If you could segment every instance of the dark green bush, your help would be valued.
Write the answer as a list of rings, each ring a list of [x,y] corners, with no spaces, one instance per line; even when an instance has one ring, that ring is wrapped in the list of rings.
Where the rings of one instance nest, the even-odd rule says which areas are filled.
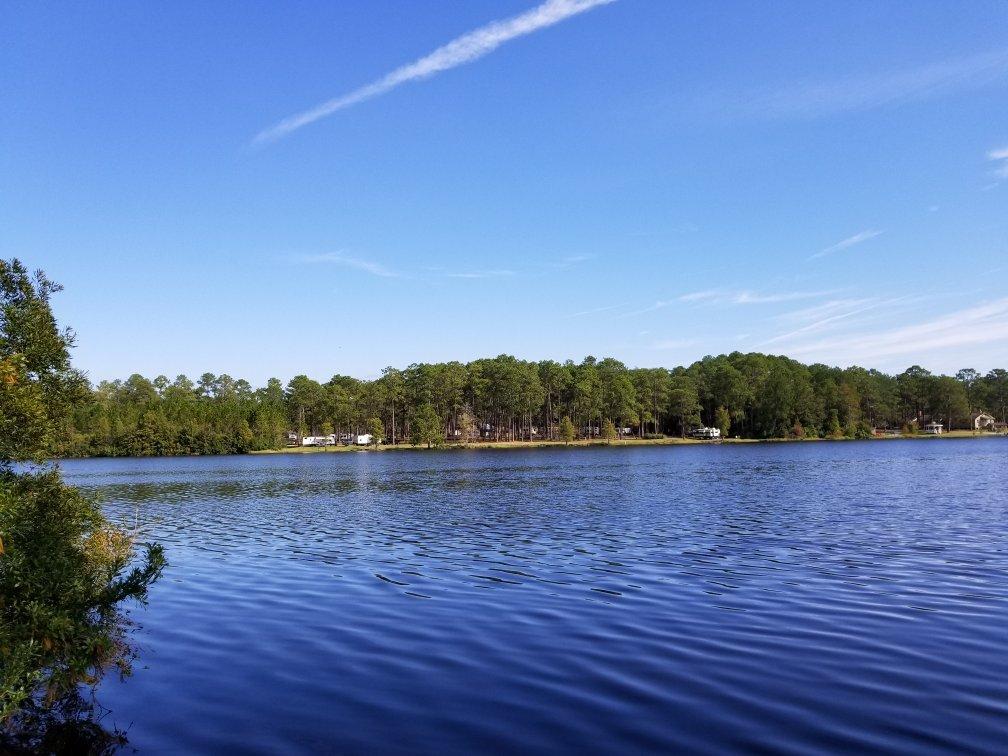
[[[126,600],[145,601],[148,588],[166,565],[160,545],[146,545],[138,558],[133,535],[109,523],[94,500],[63,484],[58,468],[45,462],[46,454],[67,424],[72,407],[84,393],[85,383],[69,362],[72,333],[58,329],[48,299],[60,288],[39,273],[32,277],[17,260],[0,262],[0,726],[0,750],[43,741],[45,734],[36,731],[78,695],[78,685],[94,685],[110,667],[127,674],[132,654],[127,635],[129,625],[121,607]]]

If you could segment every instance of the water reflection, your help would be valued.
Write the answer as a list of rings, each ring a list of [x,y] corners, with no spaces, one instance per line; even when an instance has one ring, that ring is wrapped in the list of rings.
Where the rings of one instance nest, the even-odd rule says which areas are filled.
[[[142,636],[146,668],[125,686],[106,686],[103,695],[141,750],[284,752],[468,752],[479,750],[996,750],[1008,735],[1008,514],[1004,442],[990,440],[663,448],[627,448],[485,453],[360,454],[164,460],[98,460],[66,464],[70,481],[98,491],[112,516],[141,522],[147,536],[165,542],[172,568],[154,591]]]
[[[115,753],[128,744],[126,733],[106,722],[109,712],[101,707],[91,691],[74,691],[48,707],[25,706],[20,715],[0,730],[0,753],[22,756],[33,754],[80,754],[86,756],[104,756]]]

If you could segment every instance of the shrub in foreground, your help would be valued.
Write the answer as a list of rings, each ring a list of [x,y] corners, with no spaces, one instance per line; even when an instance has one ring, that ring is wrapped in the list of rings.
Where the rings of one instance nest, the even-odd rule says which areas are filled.
[[[149,586],[160,576],[166,562],[158,545],[149,545],[137,556],[133,536],[106,520],[95,500],[64,484],[57,467],[45,462],[45,454],[68,421],[70,411],[86,385],[81,375],[71,368],[69,354],[74,335],[57,327],[48,299],[60,288],[38,273],[31,277],[19,261],[0,261],[0,751],[41,747],[48,734],[40,730],[58,727],[62,713],[82,711],[75,705],[81,685],[94,685],[110,667],[127,674],[133,653],[127,639],[129,624],[121,606],[128,600],[145,601]]]

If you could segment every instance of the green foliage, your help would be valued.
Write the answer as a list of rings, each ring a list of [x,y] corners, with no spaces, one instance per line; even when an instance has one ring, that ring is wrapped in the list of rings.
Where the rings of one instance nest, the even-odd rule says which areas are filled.
[[[873,428],[866,422],[861,420],[854,428],[853,437],[860,440],[872,438],[873,434]]]
[[[670,416],[677,424],[681,436],[685,437],[686,433],[690,426],[699,424],[700,420],[701,405],[698,398],[698,392],[695,384],[688,378],[684,376],[677,376],[669,393],[668,411]]]
[[[727,409],[720,405],[715,412],[715,425],[720,431],[722,439],[728,437],[731,425],[731,418]]]
[[[73,343],[73,332],[59,329],[50,308],[49,298],[61,288],[39,272],[32,277],[19,261],[0,261],[0,462],[42,461],[55,442],[57,433],[72,403],[80,399],[87,387],[83,377],[70,367],[69,350]]]
[[[72,402],[81,397],[82,381],[69,362],[72,334],[58,329],[49,304],[50,295],[60,289],[41,274],[31,277],[19,262],[0,261],[0,590],[0,716],[8,730],[76,694],[78,684],[94,684],[111,665],[127,673],[131,656],[121,604],[128,600],[145,601],[148,588],[165,567],[161,547],[149,544],[137,560],[132,536],[109,523],[94,500],[63,484],[58,469],[41,461],[61,429],[67,426]],[[131,379],[125,389],[145,398],[147,382]]]
[[[125,637],[126,624],[118,606],[127,599],[145,600],[148,586],[158,577],[165,563],[160,546],[148,545],[138,566],[128,569],[134,554],[132,537],[106,521],[95,501],[64,485],[55,468],[36,473],[0,472],[0,528],[4,541],[4,552],[0,559],[0,653],[4,662],[0,671],[0,719],[15,715],[24,703],[41,692],[50,703],[73,691],[78,683],[95,683],[110,665],[127,674],[131,652]]]
[[[405,382],[402,372],[390,366],[385,369],[380,380],[381,395],[388,409],[391,420],[391,444],[395,444],[398,437],[396,422],[397,409],[401,408],[405,398]]]
[[[843,436],[843,432],[839,420],[838,414],[836,409],[831,410],[826,432],[829,437],[834,438],[839,438]]]
[[[382,441],[385,434],[384,427],[381,420],[376,417],[371,417],[368,422],[368,432],[372,438],[372,444],[378,446]]]
[[[893,426],[936,419],[951,429],[969,427],[969,409],[983,408],[1000,420],[1008,414],[1008,372],[963,370],[956,377],[936,376],[916,365],[896,377],[858,367],[841,370],[820,364],[805,365],[785,357],[739,352],[705,358],[681,368],[629,368],[615,359],[587,357],[581,362],[525,362],[508,355],[463,362],[413,364],[402,370],[387,368],[379,379],[369,382],[338,374],[324,384],[300,374],[285,386],[275,378],[256,391],[244,380],[206,373],[198,379],[131,376],[127,380],[101,383],[75,403],[72,419],[46,441],[57,456],[91,455],[227,454],[283,447],[287,430],[306,435],[353,435],[368,432],[372,418],[380,420],[389,437],[412,436],[412,419],[420,408],[429,405],[446,436],[466,442],[474,438],[502,441],[559,438],[559,422],[566,415],[575,427],[600,428],[605,418],[651,437],[686,434],[699,424],[718,426],[723,434],[751,438],[791,438],[797,420],[806,437],[858,435],[860,427]],[[18,397],[11,392],[6,416],[26,415]]]
[[[560,439],[568,444],[576,439],[576,430],[570,418],[565,415],[560,421],[558,430]]]
[[[618,433],[616,427],[612,421],[608,419],[606,419],[603,424],[601,430],[601,437],[609,443],[617,439]]]
[[[411,429],[410,438],[413,446],[425,445],[429,448],[440,446],[444,443],[445,437],[441,419],[431,403],[425,403],[415,411],[411,421]]]

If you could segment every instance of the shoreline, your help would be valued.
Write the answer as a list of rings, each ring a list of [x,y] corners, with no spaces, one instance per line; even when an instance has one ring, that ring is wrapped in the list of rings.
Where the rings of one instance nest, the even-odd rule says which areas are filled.
[[[331,454],[410,451],[485,451],[535,449],[676,446],[759,444],[781,444],[827,442],[886,441],[913,440],[1008,439],[1007,434],[979,433],[958,429],[936,436],[922,434],[891,437],[873,437],[865,439],[841,438],[773,438],[762,439],[733,438],[714,441],[702,439],[678,438],[646,439],[630,438],[609,442],[599,440],[579,439],[568,443],[561,441],[480,441],[467,444],[454,443],[428,449],[425,445],[414,446],[408,443],[401,443],[395,446],[369,446],[343,445],[320,447],[286,447],[279,449],[254,450],[227,454],[189,454],[136,456],[126,455],[94,455],[59,457],[50,457],[49,462],[58,462],[82,459],[143,459],[273,455]]]
[[[921,440],[984,438],[1008,438],[1002,434],[976,433],[966,430],[957,430],[938,435],[921,434],[890,437],[873,437],[865,439],[841,438],[782,438],[754,439],[732,438],[715,441],[696,439],[669,438],[651,439],[628,438],[610,442],[592,439],[579,439],[568,443],[563,441],[481,441],[466,443],[448,443],[429,449],[423,445],[414,446],[408,443],[401,443],[394,446],[385,445],[371,446],[341,445],[318,447],[313,446],[249,451],[249,455],[352,453],[357,452],[428,451],[480,451],[561,448],[595,448],[641,446],[684,446],[707,445],[761,444],[831,442]]]

